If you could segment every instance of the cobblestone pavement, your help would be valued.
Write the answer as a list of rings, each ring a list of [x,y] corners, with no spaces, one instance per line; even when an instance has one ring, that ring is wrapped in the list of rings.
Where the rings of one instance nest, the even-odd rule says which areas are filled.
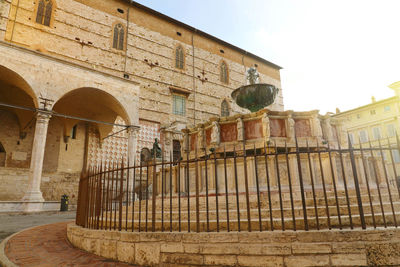
[[[17,214],[10,214],[12,213],[2,214],[0,212],[0,242],[8,236],[14,233],[30,227],[46,224],[67,221],[71,221],[75,219],[76,211],[70,211],[66,212],[48,212],[28,214],[19,213]]]
[[[117,262],[100,257],[72,247],[72,246],[68,241],[66,235],[66,227],[69,222],[63,222],[47,225],[39,226],[22,232],[12,237],[6,244],[5,253],[9,260],[22,267],[57,267],[62,266],[87,267],[91,266],[102,267],[116,267],[135,266]]]

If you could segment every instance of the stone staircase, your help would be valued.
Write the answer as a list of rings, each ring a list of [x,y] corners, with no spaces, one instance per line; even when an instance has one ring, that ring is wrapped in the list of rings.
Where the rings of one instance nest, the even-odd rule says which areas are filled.
[[[196,196],[191,194],[189,200],[189,206],[187,195],[179,198],[177,194],[165,194],[164,199],[159,195],[156,199],[154,231],[188,231],[189,227],[188,219],[190,219],[190,231],[227,231],[229,226],[229,231],[248,231],[250,222],[252,231],[261,231],[272,230],[271,223],[272,218],[273,230],[305,230],[304,211],[300,191],[293,192],[293,208],[288,188],[284,188],[281,195],[283,200],[280,201],[278,190],[271,190],[271,211],[267,192],[261,192],[258,200],[257,193],[253,192],[249,195],[249,207],[250,221],[248,215],[246,196],[244,192],[239,193],[239,200],[234,192],[218,195],[218,210],[216,194],[209,194],[208,199],[204,192],[198,196],[198,230],[197,227]],[[305,190],[307,221],[309,229],[344,229],[354,227],[361,227],[361,221],[355,189],[348,189],[348,204],[344,188],[338,189],[337,194],[337,202],[334,191],[330,189],[326,192],[327,206],[322,188],[318,188],[315,192],[315,205],[311,189]],[[378,227],[393,226],[400,223],[400,200],[396,188],[390,186],[391,200],[386,185],[380,185],[381,197],[376,187],[370,189],[370,196],[366,188],[361,188],[361,198],[365,221],[367,227]],[[135,231],[152,231],[152,211],[153,199],[130,202],[128,206],[123,202],[121,228],[131,230],[133,225]],[[98,214],[99,227],[116,229],[120,227],[119,219],[120,213],[118,209],[119,203],[114,202],[112,213],[108,209]]]

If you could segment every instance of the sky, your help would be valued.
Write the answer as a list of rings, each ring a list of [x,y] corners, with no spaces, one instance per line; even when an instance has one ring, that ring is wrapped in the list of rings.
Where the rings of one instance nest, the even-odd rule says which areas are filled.
[[[338,108],[343,111],[370,103],[372,95],[378,100],[393,96],[395,92],[387,86],[400,80],[400,0],[230,0],[134,0],[142,4],[257,55],[282,67],[281,78],[285,109],[299,111],[318,109],[320,113],[333,112]]]

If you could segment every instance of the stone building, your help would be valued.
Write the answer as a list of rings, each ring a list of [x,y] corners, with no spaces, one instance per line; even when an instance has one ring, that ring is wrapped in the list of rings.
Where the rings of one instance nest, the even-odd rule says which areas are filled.
[[[340,121],[348,131],[351,142],[356,146],[362,145],[365,149],[371,145],[374,147],[379,147],[379,142],[386,147],[388,139],[392,147],[397,147],[396,133],[400,133],[400,126],[399,122],[400,118],[400,82],[396,82],[388,86],[395,92],[394,96],[382,100],[376,101],[375,97],[372,97],[371,103],[346,111],[335,113],[332,117]],[[393,150],[392,153],[393,161],[397,167],[397,171],[400,171],[400,154],[398,150]],[[382,154],[384,159],[388,165],[392,165],[392,158],[388,151],[383,151]]]
[[[46,209],[50,202],[43,206],[43,200],[56,201],[66,192],[74,204],[80,172],[91,163],[110,162],[129,156],[130,164],[139,159],[142,148],[151,147],[155,138],[160,139],[167,156],[178,151],[182,136],[181,130],[218,115],[224,116],[246,112],[231,101],[230,95],[233,90],[245,83],[245,73],[248,68],[256,66],[260,75],[260,81],[271,84],[280,89],[277,99],[268,109],[283,112],[283,99],[280,81],[280,67],[266,60],[208,34],[132,1],[114,0],[103,1],[83,0],[0,0],[0,125],[0,199],[1,209]],[[9,202],[22,199],[24,202]]]

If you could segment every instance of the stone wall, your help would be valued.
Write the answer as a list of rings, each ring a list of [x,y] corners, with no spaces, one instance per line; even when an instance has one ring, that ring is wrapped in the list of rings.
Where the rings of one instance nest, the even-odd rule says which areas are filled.
[[[76,204],[80,173],[74,173],[56,172],[54,173],[43,173],[41,185],[41,190],[46,201],[60,201],[61,196],[66,193],[70,198],[70,204]],[[0,168],[0,183],[2,190],[0,190],[0,197],[1,201],[13,201],[22,199],[26,192],[28,187],[28,179],[29,169],[13,168]]]
[[[398,252],[400,247],[400,233],[397,229],[373,230],[311,231],[307,232],[301,231],[296,232],[288,231],[263,232],[199,233],[160,233],[138,233],[84,229],[73,224],[69,224],[67,231],[68,239],[75,247],[112,259],[144,266],[272,266],[298,267],[311,266],[400,266],[400,256]]]
[[[232,48],[192,32],[138,8],[116,0],[101,2],[83,0],[79,1],[70,0],[56,1],[57,6],[51,28],[35,23],[35,13],[36,3],[26,0],[14,0],[11,10],[5,40],[60,58],[121,77],[126,73],[134,80],[141,84],[140,97],[140,118],[165,123],[181,120],[191,123],[198,122],[220,114],[220,106],[223,99],[230,99],[231,90],[245,84],[245,69],[257,63],[261,82],[271,83],[281,89],[279,69],[247,55],[241,54]],[[172,114],[172,99],[169,86],[175,86],[189,90],[186,116],[177,116]],[[112,28],[118,22],[127,27],[126,51],[119,51],[112,48]],[[182,45],[185,55],[185,68],[181,70],[175,68],[175,47]],[[226,62],[229,68],[229,84],[224,84],[219,79],[219,67],[222,61]],[[282,89],[275,104],[270,107],[274,110],[283,110]],[[244,111],[230,101],[231,109],[236,112]],[[118,13],[117,8],[123,9],[124,14]],[[11,15],[17,13],[16,23]],[[176,35],[177,30],[182,36]]]

